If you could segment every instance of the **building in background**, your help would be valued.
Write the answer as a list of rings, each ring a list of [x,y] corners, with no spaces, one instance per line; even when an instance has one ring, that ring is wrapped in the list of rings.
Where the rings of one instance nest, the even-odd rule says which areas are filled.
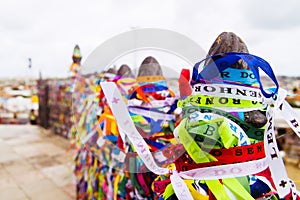
[[[36,115],[38,115],[38,101],[36,83],[35,79],[4,79],[0,81],[0,122],[5,124],[12,123],[23,124],[28,123],[30,110],[33,109]]]

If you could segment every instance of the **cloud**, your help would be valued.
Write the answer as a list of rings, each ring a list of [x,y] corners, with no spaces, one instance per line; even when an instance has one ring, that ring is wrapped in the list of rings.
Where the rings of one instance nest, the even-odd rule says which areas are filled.
[[[244,12],[243,18],[244,16],[245,21],[250,23],[252,27],[255,27],[263,29],[279,30],[283,29],[299,27],[300,25],[300,11],[299,13],[300,5],[300,1],[294,0],[283,1],[281,0],[266,0],[262,1],[257,0],[247,1],[241,5]]]
[[[176,1],[170,0],[163,1],[159,0],[126,0],[122,1],[100,0],[90,0],[86,1],[74,0],[53,0],[49,1],[43,0],[30,0],[24,1],[11,0],[0,2],[0,30],[1,34],[0,41],[0,76],[15,76],[26,74],[28,57],[32,57],[33,70],[41,70],[44,76],[67,76],[67,70],[72,61],[71,56],[75,44],[79,44],[82,50],[83,60],[99,45],[106,40],[116,35],[129,30],[133,27],[148,28],[161,28],[176,31],[194,40],[207,51],[214,40],[222,31],[233,31],[245,41],[252,53],[264,56],[282,66],[287,62],[292,66],[296,66],[298,54],[297,45],[299,46],[299,16],[298,12],[299,4],[296,0],[281,2],[277,0],[271,1],[245,1],[241,2],[237,0],[220,1],[214,0],[208,1],[180,0]],[[293,73],[296,70],[290,69],[282,70],[282,74]],[[278,59],[279,55],[289,56],[289,60]]]

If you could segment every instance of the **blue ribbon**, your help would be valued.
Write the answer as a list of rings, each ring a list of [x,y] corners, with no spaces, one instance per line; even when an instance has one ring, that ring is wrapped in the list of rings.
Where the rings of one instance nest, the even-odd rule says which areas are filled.
[[[116,143],[118,138],[118,136],[112,135],[107,135],[103,137],[105,138],[104,139],[108,140],[114,143]]]
[[[226,68],[221,74],[221,79],[227,81],[225,80],[230,81],[237,82],[248,85],[252,85],[258,83],[256,78],[251,70],[238,69],[230,68]]]
[[[225,53],[216,55],[208,57],[199,62],[194,65],[192,79],[192,84],[202,79],[207,80],[214,78],[219,76],[220,72],[222,72],[237,62],[238,60],[243,59],[248,65],[253,72],[254,76],[256,77],[260,87],[262,94],[267,98],[271,97],[278,92],[279,85],[271,67],[268,62],[261,58],[257,56],[251,54],[245,53],[239,53],[229,52]],[[275,83],[276,87],[275,91],[271,91],[271,93],[266,92],[263,88],[260,78],[259,72],[259,68],[267,74],[271,79]],[[200,73],[198,71],[199,65],[209,59],[214,59],[214,62],[212,62],[206,66],[204,68]]]

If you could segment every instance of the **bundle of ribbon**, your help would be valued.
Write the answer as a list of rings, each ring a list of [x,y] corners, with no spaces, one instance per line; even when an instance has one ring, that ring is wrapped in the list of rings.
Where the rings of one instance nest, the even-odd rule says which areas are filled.
[[[61,79],[59,80],[49,80],[47,81],[48,93],[49,98],[48,99],[47,106],[49,110],[48,114],[49,118],[47,123],[48,123],[51,128],[54,132],[55,133],[63,136],[67,138],[69,138],[69,128],[71,125],[71,114],[70,110],[72,102],[71,103],[71,98],[72,94],[70,89],[71,81],[68,79]]]
[[[77,77],[79,84],[78,91],[74,96],[75,107],[74,118],[76,122],[76,128],[73,128],[74,133],[74,139],[77,143],[77,149],[75,153],[75,172],[77,179],[77,199],[124,199],[145,198],[151,199],[158,198],[162,191],[155,192],[154,187],[157,191],[159,186],[162,178],[166,183],[170,182],[169,176],[156,177],[156,175],[147,169],[141,158],[139,157],[133,144],[129,143],[126,135],[117,124],[104,95],[101,87],[97,87],[104,82],[109,82],[115,84],[121,99],[113,99],[114,102],[125,101],[130,109],[130,118],[134,123],[134,128],[138,129],[145,139],[147,143],[147,148],[151,149],[156,161],[165,166],[174,162],[180,153],[185,151],[182,145],[172,145],[175,141],[173,135],[173,130],[176,125],[174,111],[176,108],[177,100],[174,94],[167,86],[165,78],[159,75],[155,76],[139,76],[137,80],[104,73],[92,78],[81,77]],[[114,89],[109,92],[114,94]],[[174,156],[175,151],[178,155]],[[91,86],[87,83],[93,83]],[[156,178],[160,180],[154,180]]]
[[[98,199],[103,197],[107,188],[107,183],[100,181],[99,177],[102,177],[104,181],[103,174],[107,174],[112,173],[109,167],[112,161],[111,156],[115,146],[109,141],[115,139],[113,134],[117,135],[117,127],[109,109],[105,103],[103,97],[103,93],[101,93],[100,82],[105,81],[111,81],[115,80],[116,75],[109,73],[101,73],[86,77],[79,75],[77,76],[74,85],[75,91],[73,95],[73,117],[74,125],[72,128],[73,137],[72,138],[73,146],[76,147],[74,152],[75,160],[75,167],[74,171],[76,176],[77,188],[77,199]],[[98,138],[102,138],[107,135],[107,141],[101,145],[97,145]]]
[[[118,129],[122,136],[123,144],[131,143],[130,147],[138,154],[139,158],[151,173],[152,188],[146,187],[133,191],[135,195],[140,194],[144,196],[151,194],[153,198],[171,199],[175,196],[179,199],[252,199],[265,198],[280,199],[299,198],[294,184],[287,176],[283,162],[278,150],[274,130],[274,109],[278,109],[296,133],[299,135],[299,120],[289,105],[285,101],[286,91],[279,88],[276,78],[269,64],[261,58],[247,53],[225,53],[209,57],[195,65],[191,82],[193,94],[179,101],[178,106],[182,108],[182,119],[174,131],[174,135],[177,140],[164,141],[160,147],[158,142],[156,149],[151,146],[155,140],[148,140],[147,137],[154,137],[155,128],[147,128],[147,118],[161,119],[159,113],[150,109],[148,105],[144,103],[142,108],[135,108],[141,103],[131,98],[126,105],[114,82],[102,82],[101,86],[114,117],[117,121]],[[271,79],[276,87],[272,89],[265,89],[260,80],[259,70],[264,71]],[[250,124],[247,119],[252,111],[258,111],[267,118],[260,123]],[[133,120],[142,115],[146,119],[144,128],[148,131],[145,140],[141,135],[141,130],[135,126],[138,121],[139,127],[143,127],[143,120]],[[160,157],[159,149],[176,149],[177,155]],[[229,68],[241,59],[249,66],[250,70]],[[135,189],[148,183],[144,178],[139,179],[140,186],[134,184],[135,180],[131,179]],[[199,72],[199,65],[209,59],[214,60],[205,66],[203,70]],[[173,120],[172,116],[164,115],[163,120]],[[150,89],[141,87],[143,92],[153,91]],[[166,104],[174,100],[164,99]],[[168,138],[173,138],[168,134],[164,134]],[[162,89],[156,86],[156,90]],[[148,99],[146,103],[152,103]]]

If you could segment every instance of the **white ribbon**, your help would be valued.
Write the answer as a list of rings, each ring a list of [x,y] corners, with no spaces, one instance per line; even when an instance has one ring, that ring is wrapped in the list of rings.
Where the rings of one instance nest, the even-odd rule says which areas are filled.
[[[119,130],[125,133],[128,137],[131,142],[134,146],[138,154],[144,162],[147,168],[156,174],[160,175],[169,173],[169,169],[159,167],[156,163],[146,143],[142,137],[136,129],[134,124],[129,114],[126,106],[119,91],[116,86],[114,82],[102,82],[101,85],[102,88],[108,103],[117,122]]]
[[[149,170],[156,174],[162,175],[172,173],[169,169],[159,167],[156,163],[151,153],[148,148],[147,144],[136,129],[132,120],[129,114],[126,106],[123,100],[121,95],[116,86],[114,82],[102,82],[101,86],[106,97],[107,101],[118,124],[119,130],[125,133],[133,145],[138,154],[141,158]],[[172,185],[174,188],[175,193],[179,199],[185,199],[190,198],[191,194],[190,194],[188,189],[186,190],[187,187],[182,186],[183,182],[180,177],[188,179],[202,179],[200,180],[217,179],[226,178],[240,176],[244,176],[257,173],[264,170],[268,167],[269,162],[268,158],[264,158],[259,160],[242,163],[233,164],[196,169],[178,173],[174,171],[172,176],[173,181]],[[181,188],[187,193],[186,198],[180,198],[182,193]],[[175,184],[179,187],[174,187]]]
[[[263,96],[259,88],[248,87],[235,85],[214,84],[198,83],[193,86],[193,94],[199,94],[213,96],[224,97],[235,98],[239,99],[255,101],[262,102],[263,98]]]
[[[181,172],[178,174],[183,178],[190,179],[211,180],[227,178],[232,178],[241,176],[245,176],[258,173],[266,169],[269,165],[269,159],[267,158],[257,160],[240,163],[232,164],[215,166],[200,168],[195,169],[187,171]]]
[[[136,108],[134,108],[130,107],[129,110],[131,112],[138,115],[144,116],[150,118],[151,118],[156,121],[159,120],[175,120],[175,115],[171,114],[160,113],[158,112],[147,110]]]
[[[127,105],[130,106],[142,106],[147,108],[158,107],[170,106],[173,105],[176,100],[174,97],[169,97],[163,100],[153,100],[148,103],[145,103],[144,101],[136,99],[132,99],[128,100]]]
[[[269,166],[276,189],[280,198],[283,198],[291,192],[292,189],[293,193],[293,199],[296,199],[296,191],[294,183],[288,178],[288,175],[285,169],[285,166],[277,145],[276,140],[276,136],[274,130],[274,110],[277,109],[297,135],[300,137],[300,126],[299,128],[300,121],[296,113],[294,112],[292,107],[284,100],[286,96],[287,92],[283,89],[279,89],[278,95],[276,95],[274,99],[267,100],[272,102],[275,108],[269,107],[266,114],[268,119],[267,125],[265,131],[265,135],[264,140],[265,150],[266,154],[270,160],[270,166]]]
[[[173,171],[173,173],[170,177],[170,178],[172,185],[173,188],[176,195],[179,200],[193,200],[193,198],[187,186],[184,181],[180,178],[179,174],[175,171]]]
[[[191,198],[188,188],[180,177],[188,179],[199,179],[203,180],[227,178],[255,174],[269,167],[272,174],[272,177],[280,198],[284,198],[292,190],[294,199],[296,198],[297,192],[294,183],[290,180],[288,178],[283,161],[279,153],[276,141],[276,137],[274,131],[274,109],[278,109],[280,113],[299,137],[300,137],[300,121],[298,117],[291,106],[284,100],[286,93],[284,90],[279,90],[279,93],[274,100],[267,99],[263,99],[263,102],[273,102],[274,108],[269,106],[267,113],[268,122],[267,122],[264,139],[265,149],[267,157],[263,159],[241,163],[217,166],[195,169],[179,173],[175,172],[171,175],[172,186],[173,186],[176,196],[180,199],[187,199]],[[136,129],[131,119],[126,106],[119,91],[114,83],[106,82],[108,83],[101,83],[102,88],[114,115],[118,123],[120,131],[128,136],[129,140],[131,141],[137,152],[149,170],[157,174],[166,174],[171,173],[169,169],[159,167],[156,163],[145,142]],[[240,99],[257,100],[257,98],[261,98],[261,94],[256,89],[237,86],[244,93],[242,94],[238,93]],[[227,96],[230,95],[237,97],[237,88],[234,86],[230,86],[232,94],[223,94]],[[186,196],[181,192],[185,190]],[[216,83],[211,85],[215,87]],[[218,95],[210,93],[209,95]],[[220,92],[218,94],[220,97]]]

